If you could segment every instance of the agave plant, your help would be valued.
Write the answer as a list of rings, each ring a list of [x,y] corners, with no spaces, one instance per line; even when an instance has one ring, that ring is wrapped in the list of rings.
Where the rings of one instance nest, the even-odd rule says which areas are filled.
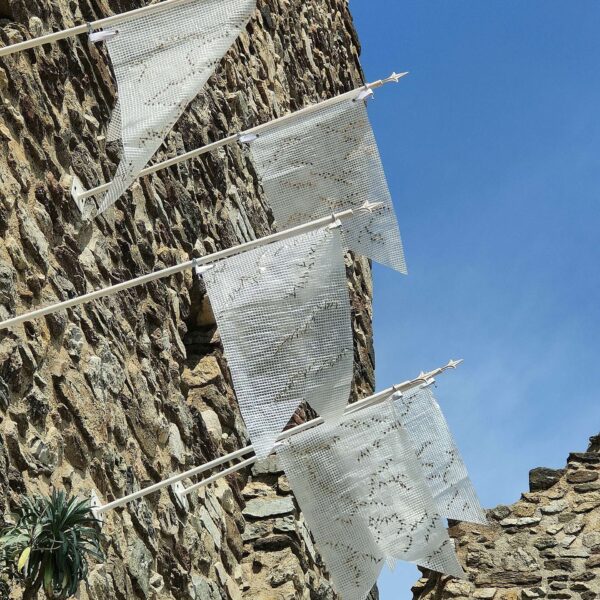
[[[81,581],[88,577],[88,557],[93,557],[100,561],[104,559],[100,546],[101,535],[97,521],[91,512],[89,502],[67,497],[65,493],[54,491],[50,497],[25,498],[17,513],[17,522],[0,532],[0,562],[7,571],[23,580],[25,588],[24,599],[34,598],[42,587],[48,599],[60,600],[68,598],[75,594]]]

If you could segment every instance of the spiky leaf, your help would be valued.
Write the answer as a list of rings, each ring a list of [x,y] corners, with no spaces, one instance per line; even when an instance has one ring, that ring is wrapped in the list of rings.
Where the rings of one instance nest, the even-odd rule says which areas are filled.
[[[16,566],[18,574],[29,588],[39,581],[49,599],[61,600],[76,594],[80,582],[88,576],[88,558],[92,557],[100,561],[104,559],[100,546],[101,537],[97,521],[91,512],[89,502],[67,497],[63,492],[55,492],[49,497],[24,497],[16,519],[16,523],[0,532],[0,565],[9,570]]]
[[[26,564],[29,558],[31,552],[31,548],[32,547],[28,546],[23,551],[20,556],[17,566],[17,571],[22,571]]]

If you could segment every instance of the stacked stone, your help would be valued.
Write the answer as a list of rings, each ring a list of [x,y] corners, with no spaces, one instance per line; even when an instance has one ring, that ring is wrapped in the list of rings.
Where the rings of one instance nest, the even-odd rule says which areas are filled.
[[[190,272],[0,333],[0,517],[8,513],[25,493],[47,493],[52,486],[84,496],[96,490],[106,502],[243,446],[248,442],[209,305],[200,281]],[[93,223],[84,223],[68,192],[72,172],[89,188],[109,179],[118,161],[118,145],[106,143],[104,135],[115,93],[104,47],[89,45],[85,36],[0,60],[0,319],[158,269],[271,232],[272,219],[250,161],[237,145],[140,180],[114,208]],[[82,586],[81,599],[314,600],[335,598],[284,481],[259,469],[255,478],[248,470],[192,495],[190,512],[181,511],[169,489],[108,514],[105,527],[107,563],[93,567],[89,587]],[[259,0],[255,18],[224,60],[204,92],[192,103],[157,157],[160,161],[360,85],[359,47],[346,0]],[[146,0],[0,0],[0,42],[6,44],[144,5]],[[369,262],[346,258],[355,332],[355,397],[368,395],[374,387]],[[256,507],[265,497],[279,499],[272,510]],[[23,591],[13,585],[11,596],[19,599]],[[307,417],[299,410],[296,422]]]
[[[506,600],[524,600],[542,598],[562,600],[574,599],[589,600],[600,598],[600,444],[600,435],[591,439],[591,444],[587,452],[570,454],[566,468],[561,470],[535,469],[530,474],[530,492],[523,494],[521,500],[511,506],[500,506],[488,512],[490,527],[456,524],[451,529],[451,535],[455,539],[459,555],[468,575],[468,581],[457,581],[427,573],[413,589],[414,599],[422,600],[471,599]]]
[[[253,467],[252,479],[243,490],[246,506],[243,512],[247,524],[243,536],[248,552],[243,564],[243,568],[250,586],[248,590],[253,598],[269,599],[274,598],[295,598],[294,590],[298,588],[298,582],[308,579],[308,586],[314,590],[311,600],[319,598],[328,599],[335,597],[327,581],[310,581],[313,576],[310,570],[310,563],[320,564],[320,558],[315,548],[310,534],[293,498],[290,487],[276,456],[272,456]],[[377,600],[378,594],[375,589],[367,600]],[[273,588],[277,588],[277,596],[273,595]]]

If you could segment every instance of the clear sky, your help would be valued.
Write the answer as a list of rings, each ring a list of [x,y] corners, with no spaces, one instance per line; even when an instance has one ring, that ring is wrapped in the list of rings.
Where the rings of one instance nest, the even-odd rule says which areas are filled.
[[[377,92],[370,110],[402,230],[409,270],[408,278],[375,265],[375,339],[377,358],[377,382],[380,389],[456,358],[466,359],[461,369],[439,377],[437,393],[485,507],[515,502],[528,485],[528,470],[537,466],[562,467],[569,452],[585,449],[588,437],[600,430],[600,1],[590,0],[350,0],[363,48],[362,62],[369,80],[383,78],[393,71],[411,71],[410,77]],[[416,572],[407,567],[381,576],[381,600],[408,600]]]

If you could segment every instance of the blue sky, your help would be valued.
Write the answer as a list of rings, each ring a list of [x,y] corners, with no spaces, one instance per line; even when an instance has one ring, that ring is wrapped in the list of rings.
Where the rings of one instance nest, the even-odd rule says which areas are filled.
[[[383,78],[395,70],[412,72],[400,84],[380,89],[369,109],[399,217],[410,274],[407,278],[375,265],[375,338],[379,389],[456,358],[465,358],[462,368],[439,378],[437,392],[483,502],[486,507],[515,502],[528,485],[528,470],[537,466],[562,466],[569,452],[585,449],[588,436],[600,432],[600,93],[600,3],[594,0],[352,0],[350,4],[363,46],[362,60],[368,80]],[[380,579],[382,600],[408,600],[416,573],[409,566]]]

